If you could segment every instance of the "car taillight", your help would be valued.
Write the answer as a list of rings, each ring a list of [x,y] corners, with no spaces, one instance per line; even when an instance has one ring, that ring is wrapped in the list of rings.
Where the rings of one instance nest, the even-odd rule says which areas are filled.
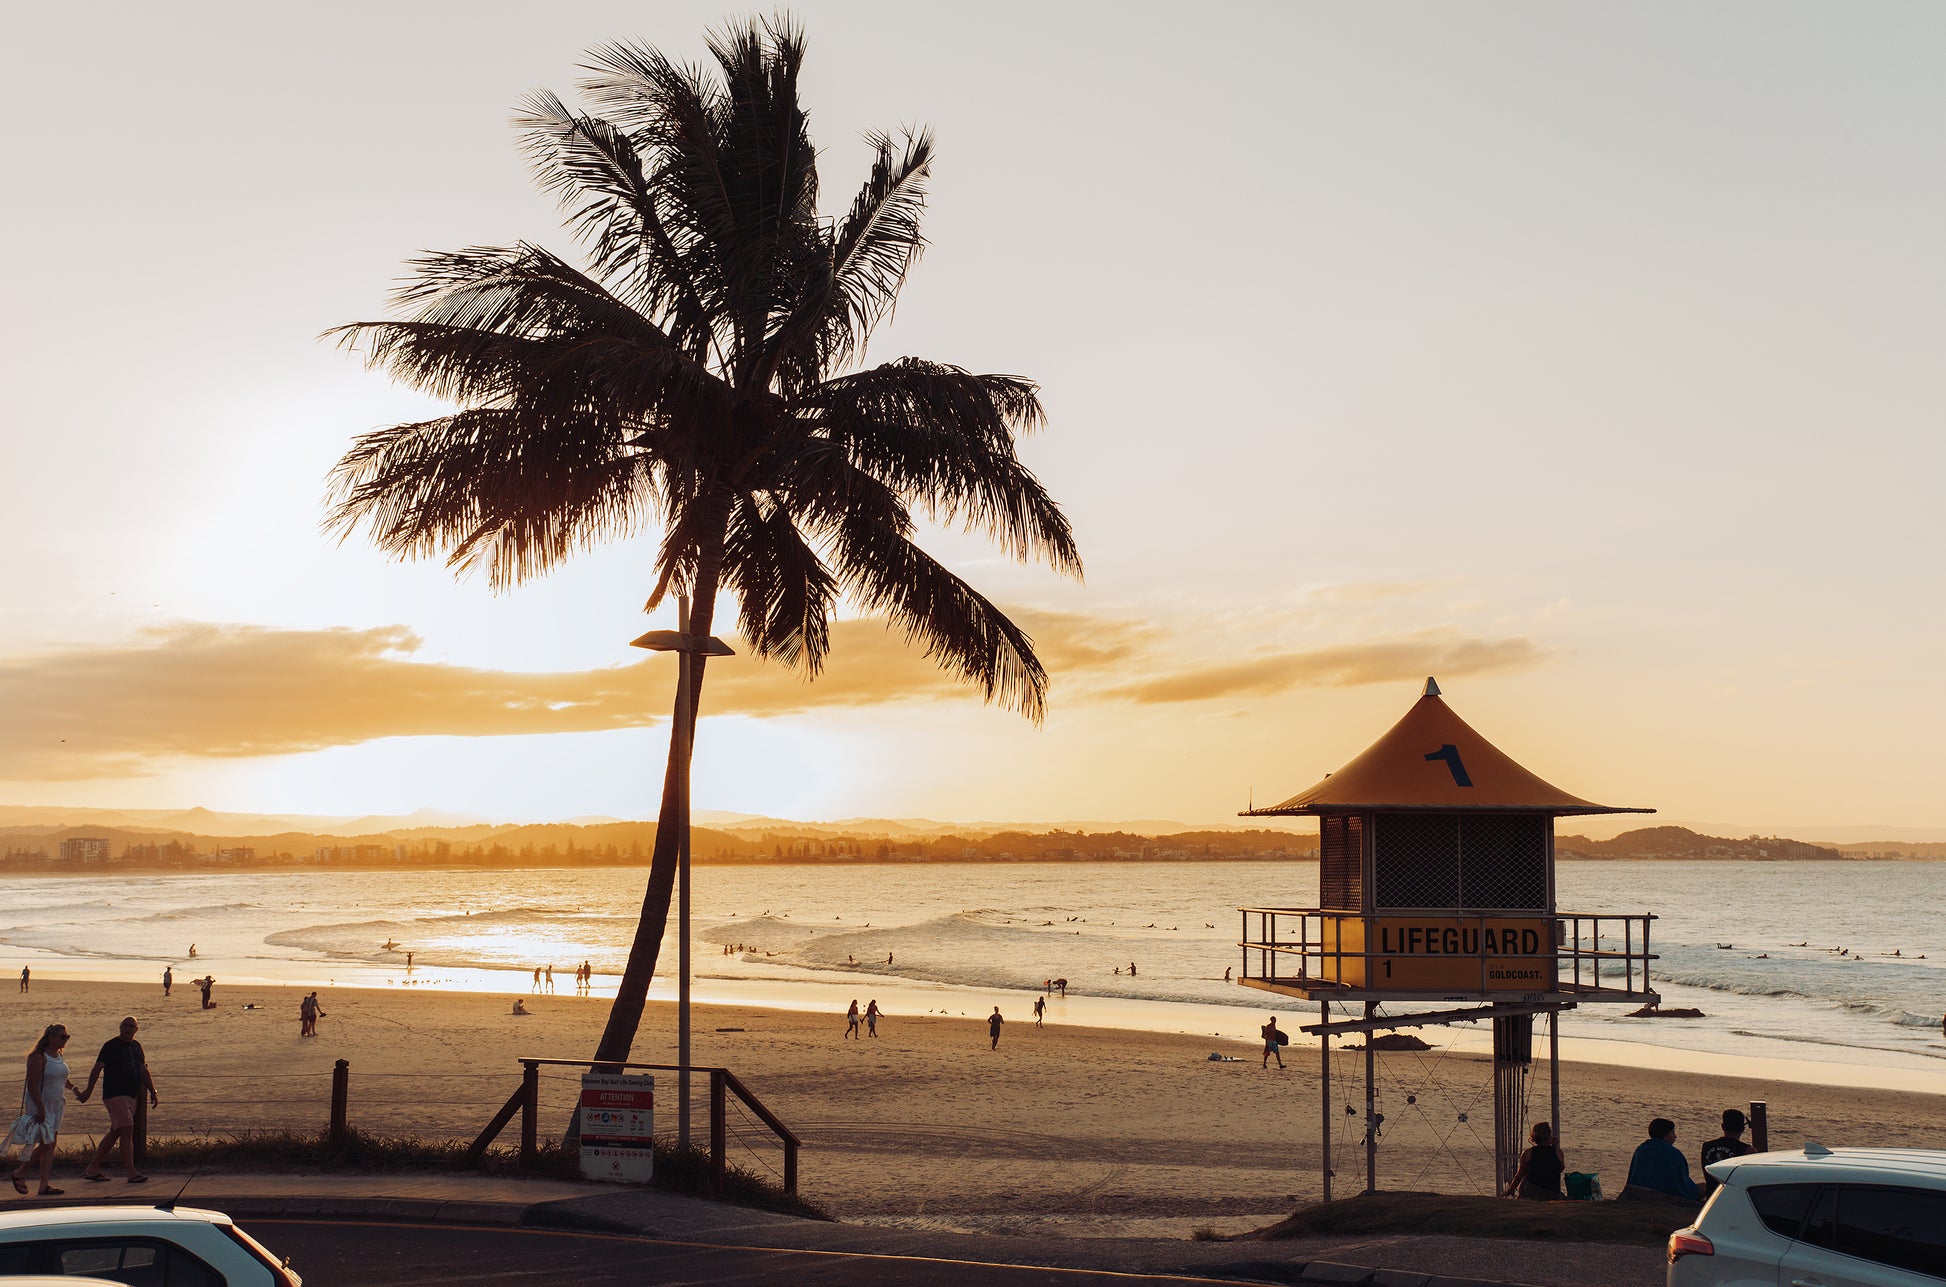
[[[1686,1255],[1713,1255],[1713,1244],[1707,1237],[1692,1229],[1684,1229],[1673,1233],[1669,1239],[1667,1249],[1668,1260],[1672,1264]]]

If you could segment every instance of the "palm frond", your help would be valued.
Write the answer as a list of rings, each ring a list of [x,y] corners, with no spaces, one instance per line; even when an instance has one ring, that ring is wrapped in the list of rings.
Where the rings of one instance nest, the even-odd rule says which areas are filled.
[[[850,356],[852,342],[860,346],[880,321],[891,313],[908,271],[924,251],[925,243],[921,228],[934,149],[930,130],[907,135],[900,147],[885,133],[868,136],[876,152],[873,169],[833,239],[833,286],[849,315],[848,344],[835,350],[840,360]]]
[[[1079,552],[1066,517],[1014,451],[1015,434],[1040,424],[1043,414],[1033,382],[1010,376],[973,374],[942,364],[905,359],[829,381],[819,388],[805,414],[863,470],[927,512],[995,537],[1011,556],[1023,561],[1038,558],[1078,577],[1082,571]]]
[[[362,526],[379,549],[402,558],[446,554],[448,565],[463,571],[484,567],[491,587],[500,591],[550,570],[572,554],[632,533],[653,518],[655,504],[646,462],[622,449],[623,428],[586,415],[539,423],[512,410],[485,408],[362,434],[329,475],[329,505],[323,527],[343,540]]]
[[[866,610],[885,613],[909,644],[917,644],[929,658],[978,687],[984,698],[1040,723],[1045,715],[1047,676],[1028,635],[991,602],[917,546],[895,526],[872,522],[869,507],[859,506],[843,525],[836,556],[842,582]]]
[[[738,497],[730,510],[722,570],[723,582],[739,599],[739,631],[755,653],[804,670],[808,678],[818,675],[829,649],[829,615],[839,587],[836,579],[805,540],[785,510],[769,498],[748,494]]]
[[[542,188],[557,195],[568,214],[569,228],[590,245],[593,271],[636,308],[652,317],[667,317],[672,342],[701,359],[716,339],[716,320],[705,296],[711,277],[709,260],[677,246],[664,222],[642,158],[629,136],[609,121],[571,111],[552,93],[538,92],[529,96],[514,119]]]

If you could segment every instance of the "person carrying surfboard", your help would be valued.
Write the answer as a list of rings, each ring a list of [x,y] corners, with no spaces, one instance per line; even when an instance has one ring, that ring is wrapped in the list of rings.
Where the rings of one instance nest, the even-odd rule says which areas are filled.
[[[1263,1066],[1267,1068],[1272,1055],[1276,1057],[1280,1069],[1284,1067],[1281,1055],[1282,1048],[1289,1040],[1288,1036],[1278,1028],[1276,1018],[1272,1014],[1261,1030],[1264,1041]]]

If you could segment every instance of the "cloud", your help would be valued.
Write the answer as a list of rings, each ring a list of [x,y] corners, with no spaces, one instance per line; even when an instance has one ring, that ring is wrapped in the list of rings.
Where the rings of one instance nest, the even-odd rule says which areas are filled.
[[[304,631],[189,624],[146,632],[127,645],[65,651],[0,663],[0,710],[6,710],[9,735],[0,745],[0,777],[76,778],[142,770],[153,760],[183,756],[246,757],[315,750],[394,736],[560,732],[615,728],[648,722],[644,715],[665,705],[660,685],[646,665],[567,674],[521,674],[411,661],[422,641],[406,627]]]
[[[1450,631],[1426,631],[1397,638],[1265,655],[1230,664],[1195,670],[1107,690],[1103,696],[1151,704],[1203,701],[1236,696],[1267,696],[1302,687],[1342,687],[1417,679],[1429,675],[1459,676],[1526,668],[1538,664],[1546,655],[1528,639],[1516,637],[1498,640],[1467,638]]]
[[[74,649],[0,661],[0,779],[56,781],[154,773],[171,760],[293,754],[395,737],[557,734],[648,726],[665,720],[672,698],[673,662],[649,655],[625,665],[581,672],[519,673],[416,660],[423,641],[406,626],[311,631],[211,625],[184,625],[146,632],[126,644]],[[1524,668],[1544,655],[1526,638],[1486,640],[1437,631],[1336,647],[1264,655],[1224,666],[1180,669],[1181,641],[1150,623],[1069,613],[1018,613],[1050,673],[1057,705],[1109,702],[1176,703],[1272,694],[1306,686],[1340,686]],[[830,664],[814,683],[783,667],[740,656],[711,664],[702,714],[773,717],[924,701],[977,700],[977,695],[878,620],[836,622]]]
[[[0,662],[0,710],[6,713],[0,744],[0,779],[62,780],[154,772],[158,762],[183,757],[249,757],[306,752],[395,736],[470,736],[585,732],[651,725],[665,719],[672,699],[673,662],[645,655],[633,664],[584,672],[517,673],[414,660],[423,641],[405,626],[307,631],[186,624],[145,632],[128,644],[61,651]],[[832,662],[815,683],[779,665],[740,657],[712,664],[704,696],[704,714],[787,715],[823,708],[970,697],[973,692],[876,620],[836,623]],[[1143,627],[1061,614],[1021,616],[1057,677],[1115,666],[1136,648]]]

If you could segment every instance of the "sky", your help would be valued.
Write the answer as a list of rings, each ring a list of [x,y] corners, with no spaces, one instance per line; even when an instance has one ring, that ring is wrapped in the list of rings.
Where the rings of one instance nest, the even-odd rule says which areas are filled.
[[[696,754],[695,807],[804,818],[1233,820],[1238,809],[1295,794],[1375,740],[1436,674],[1453,708],[1509,754],[1576,795],[1754,831],[1946,829],[1940,759],[1946,315],[1946,11],[1933,4],[809,4],[794,7],[811,40],[804,91],[834,213],[867,171],[866,131],[929,124],[939,137],[924,256],[867,360],[914,355],[1038,380],[1050,421],[1021,451],[1074,522],[1086,580],[1017,565],[963,532],[932,531],[927,546],[1031,629],[1054,677],[1044,725],[984,704],[868,619],[845,621],[827,674],[813,685],[743,655],[711,666]],[[330,326],[382,317],[403,262],[418,251],[528,240],[575,252],[519,154],[508,117],[533,88],[572,93],[585,49],[630,38],[697,60],[706,28],[744,12],[716,4],[37,5],[12,12],[0,67],[13,91],[0,226],[12,251],[0,344],[6,594],[0,597],[0,802],[364,814],[435,808],[507,819],[655,813],[673,663],[638,652],[655,535],[609,546],[512,593],[320,534],[325,473],[359,432],[441,411],[319,338]]]

